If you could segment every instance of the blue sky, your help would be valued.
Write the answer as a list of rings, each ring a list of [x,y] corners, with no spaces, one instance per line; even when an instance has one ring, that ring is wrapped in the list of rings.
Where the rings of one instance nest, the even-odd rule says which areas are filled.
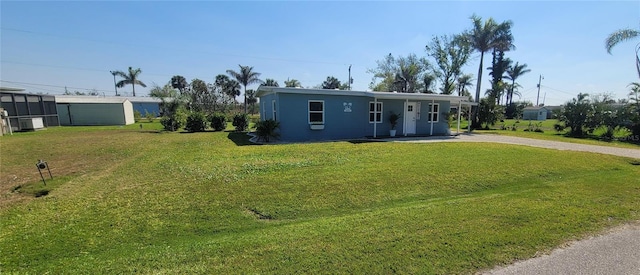
[[[1,24],[0,47],[0,78],[2,86],[26,88],[28,92],[63,93],[66,85],[70,91],[95,89],[108,95],[115,95],[111,70],[125,70],[130,66],[143,69],[140,79],[150,86],[153,82],[162,86],[174,75],[182,75],[189,80],[196,78],[212,83],[216,74],[224,74],[227,69],[238,69],[238,64],[253,66],[255,71],[262,73],[261,78],[274,78],[282,85],[287,78],[299,79],[305,87],[318,85],[330,75],[346,81],[349,67],[352,63],[353,90],[366,90],[373,77],[366,70],[375,67],[376,61],[391,53],[395,56],[412,53],[426,57],[424,47],[434,35],[457,34],[471,27],[470,16],[475,13],[483,18],[493,17],[497,21],[512,20],[516,50],[506,54],[512,60],[527,64],[532,71],[519,80],[524,100],[536,102],[538,75],[543,75],[540,99],[548,105],[559,105],[583,92],[593,94],[609,92],[617,98],[626,98],[628,83],[639,80],[635,72],[634,47],[640,40],[619,44],[610,56],[604,48],[604,40],[609,33],[622,28],[640,28],[640,2],[558,1],[508,2],[501,1],[405,2],[323,2],[292,1],[178,2],[151,1],[97,2],[22,2],[2,1],[0,5]],[[464,73],[477,74],[479,54],[474,53]],[[484,71],[482,90],[488,88],[490,80]],[[136,87],[137,95],[145,95],[150,88]],[[118,91],[131,93],[129,86]],[[489,57],[485,57],[485,65],[490,63]]]

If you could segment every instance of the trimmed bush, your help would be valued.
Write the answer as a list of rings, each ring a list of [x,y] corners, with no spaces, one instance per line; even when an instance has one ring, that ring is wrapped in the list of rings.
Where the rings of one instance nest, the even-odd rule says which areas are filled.
[[[210,125],[215,131],[222,131],[226,129],[226,118],[224,114],[216,113],[209,117]]]
[[[185,123],[185,114],[182,112],[178,112],[170,116],[163,116],[160,121],[163,126],[164,130],[169,131],[176,131],[183,127]]]
[[[279,128],[279,122],[276,121],[271,119],[267,119],[269,120],[260,121],[256,123],[256,134],[259,140],[261,139],[265,141],[266,142],[270,142],[270,139],[279,137],[279,135],[276,131],[277,128]]]
[[[247,114],[241,113],[243,114],[236,114],[233,119],[232,125],[234,126],[236,131],[246,131],[248,127],[249,123],[248,117]]]
[[[191,112],[188,116],[186,120],[185,130],[191,132],[202,132],[205,130],[206,126],[206,118],[203,112]]]

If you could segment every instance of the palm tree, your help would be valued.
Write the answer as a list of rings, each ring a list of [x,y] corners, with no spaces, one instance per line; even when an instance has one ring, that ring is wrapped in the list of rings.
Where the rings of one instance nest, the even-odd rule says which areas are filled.
[[[292,80],[287,80],[283,83],[285,83],[285,87],[301,87],[301,85],[300,81],[299,81],[295,79],[290,79]]]
[[[609,35],[605,41],[605,48],[610,55],[612,48],[621,42],[629,40],[640,37],[640,30],[636,29],[621,29]],[[640,44],[636,46],[636,64],[637,72],[640,79],[640,57],[638,57],[638,53],[640,50]]]
[[[469,74],[464,74],[457,79],[456,87],[458,92],[458,96],[465,96],[469,94],[467,87],[471,87],[473,85],[472,81],[473,76]]]
[[[626,87],[630,87],[631,91],[629,94],[631,102],[632,101],[634,101],[640,111],[640,83],[636,82],[632,82]]]
[[[476,94],[475,101],[479,102],[481,87],[484,53],[497,47],[504,49],[509,47],[513,38],[511,37],[510,29],[512,24],[511,21],[506,21],[500,24],[496,23],[494,19],[490,17],[482,23],[482,18],[474,14],[471,18],[474,27],[466,35],[466,36],[473,49],[481,53],[478,71],[478,76],[476,88]],[[477,107],[473,115],[473,122],[477,124]]]
[[[172,87],[179,90],[181,94],[185,92],[184,91],[189,85],[189,84],[185,78],[183,76],[179,75],[176,75],[172,77],[170,82]]]
[[[253,67],[239,65],[241,71],[237,72],[232,70],[227,70],[226,72],[237,80],[241,84],[243,85],[244,89],[244,113],[247,114],[247,96],[246,91],[248,85],[263,82],[258,78],[261,74],[253,71]]]
[[[135,70],[130,67],[128,69],[128,73],[127,73],[120,71],[115,71],[114,73],[119,76],[123,78],[123,80],[121,80],[115,85],[119,88],[121,88],[128,84],[132,85],[133,93],[134,98],[136,96],[135,91],[135,86],[136,84],[146,88],[146,84],[145,84],[137,78],[141,73],[141,69],[139,68],[135,69]]]
[[[265,86],[279,87],[279,83],[275,80],[273,79],[267,78],[263,84]]]
[[[511,105],[513,103],[513,99],[514,89],[517,85],[516,84],[516,79],[525,74],[532,71],[529,69],[527,69],[527,65],[526,63],[521,65],[517,61],[514,65],[510,66],[509,67],[506,71],[507,75],[505,78],[512,81],[511,86],[510,84],[510,89],[507,95],[507,102],[504,103]]]

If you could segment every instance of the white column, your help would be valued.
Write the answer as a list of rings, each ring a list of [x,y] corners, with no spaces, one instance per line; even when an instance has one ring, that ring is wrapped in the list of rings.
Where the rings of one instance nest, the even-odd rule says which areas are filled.
[[[376,114],[377,106],[377,98],[374,97],[374,119],[373,123],[374,125],[373,130],[374,128],[373,137],[376,138],[377,136],[377,118]]]
[[[463,102],[459,101],[458,109],[457,120],[457,130],[456,134],[459,135],[460,131],[461,115],[461,111],[462,103]]]
[[[408,103],[408,99],[409,98],[405,99],[404,110],[402,112],[403,117],[404,115],[403,124],[403,128],[404,136],[407,136],[407,117]]]
[[[431,121],[430,128],[430,134],[432,137],[433,133],[433,127],[434,123],[433,119],[433,115],[430,115],[429,117],[430,123]],[[436,100],[432,99],[431,106],[430,111],[431,109],[431,113],[433,113],[435,106],[435,101]],[[439,119],[439,114],[438,117]],[[439,113],[439,110],[438,111]]]

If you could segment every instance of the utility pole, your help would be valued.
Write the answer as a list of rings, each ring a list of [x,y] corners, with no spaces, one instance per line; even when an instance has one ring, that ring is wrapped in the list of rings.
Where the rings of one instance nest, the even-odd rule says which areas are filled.
[[[114,79],[114,83],[115,95],[118,96],[117,86],[116,84],[116,80],[115,78],[117,73],[115,71],[111,71],[109,72],[113,75]]]
[[[541,81],[543,78],[543,77],[541,74],[539,78],[539,83],[537,85],[538,91],[537,93],[536,106],[539,106],[539,97],[541,85]]]
[[[351,82],[352,84],[351,75],[351,67],[352,65],[350,64],[348,69],[349,73],[348,78],[348,90],[351,90]]]

